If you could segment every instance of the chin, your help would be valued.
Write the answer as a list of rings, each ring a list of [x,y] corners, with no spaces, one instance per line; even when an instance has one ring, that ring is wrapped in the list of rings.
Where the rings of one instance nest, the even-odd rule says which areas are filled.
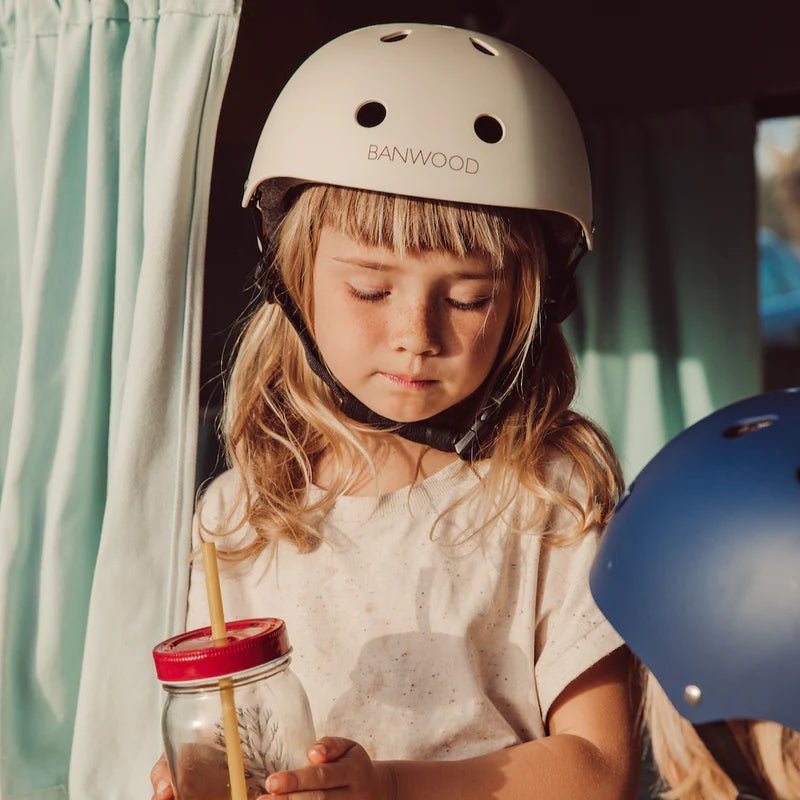
[[[363,404],[376,414],[393,421],[404,424],[417,423],[432,419],[447,412],[458,405],[458,400],[449,403],[444,397],[432,398],[412,398],[414,397],[394,398],[384,396],[380,393],[363,392],[358,394],[349,389],[352,394]]]
[[[383,415],[400,423],[409,424],[422,422],[429,419],[434,415],[426,414],[406,414],[402,415]]]
[[[430,419],[443,411],[439,407],[418,409],[400,408],[393,407],[378,403],[368,403],[362,400],[372,411],[388,419],[405,424],[421,422]]]
[[[406,424],[419,422],[429,418],[432,415],[424,412],[403,412],[390,409],[386,409],[375,412],[386,418],[397,422]]]

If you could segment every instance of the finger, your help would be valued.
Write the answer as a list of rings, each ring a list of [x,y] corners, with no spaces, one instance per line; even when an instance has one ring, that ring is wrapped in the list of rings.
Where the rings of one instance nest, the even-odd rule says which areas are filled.
[[[322,761],[334,761],[340,758],[357,744],[353,741],[348,739],[337,737],[323,737],[316,742],[309,751],[309,759],[314,763],[319,763]]]
[[[152,769],[150,775],[151,783],[153,787],[155,800],[169,800],[174,797],[174,791],[172,786],[170,774],[165,755],[163,753]]]
[[[331,790],[324,790],[300,792],[294,792],[287,795],[280,795],[281,800],[352,800],[352,794],[346,789],[335,789]],[[257,800],[275,800],[276,795],[270,794],[257,797]]]
[[[337,762],[306,767],[290,771],[277,772],[270,775],[266,782],[266,790],[272,794],[286,795],[292,793],[341,788],[350,785],[350,767],[346,764]]]

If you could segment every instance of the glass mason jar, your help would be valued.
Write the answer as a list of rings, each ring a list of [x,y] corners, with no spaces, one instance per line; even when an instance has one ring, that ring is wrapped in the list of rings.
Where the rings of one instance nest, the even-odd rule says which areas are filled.
[[[161,642],[152,650],[157,674],[167,695],[162,714],[162,731],[166,755],[177,800],[228,800],[231,796],[227,760],[223,712],[224,694],[232,692],[246,782],[248,800],[266,794],[265,781],[272,772],[307,765],[307,752],[316,739],[307,696],[299,680],[290,668],[291,651],[284,621],[272,618],[231,621],[226,624],[228,643],[220,646],[214,644],[210,627],[189,631]]]

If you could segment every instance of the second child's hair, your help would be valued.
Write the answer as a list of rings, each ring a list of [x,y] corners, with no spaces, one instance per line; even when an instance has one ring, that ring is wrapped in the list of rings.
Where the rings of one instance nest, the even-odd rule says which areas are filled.
[[[254,556],[282,537],[306,552],[320,544],[320,534],[313,523],[368,470],[377,473],[362,437],[381,437],[382,433],[344,416],[331,389],[311,371],[300,340],[277,304],[263,304],[252,314],[241,333],[226,395],[223,430],[228,461],[242,476],[242,496],[237,519],[228,519],[215,534],[233,533],[249,523],[256,534],[228,556],[239,559]],[[460,257],[477,253],[487,258],[497,276],[511,281],[515,300],[499,359],[507,366],[516,353],[531,347],[540,330],[543,290],[549,273],[543,238],[543,220],[558,215],[420,199],[324,185],[311,185],[302,190],[278,228],[275,241],[275,262],[285,284],[313,334],[312,269],[321,231],[326,225],[366,245],[391,249],[400,257],[439,250]],[[517,521],[520,530],[544,529],[559,543],[580,537],[593,523],[605,524],[623,487],[620,468],[608,439],[596,425],[569,409],[576,389],[575,363],[559,326],[552,326],[540,355],[530,396],[511,411],[497,430],[489,465],[480,482],[491,505],[483,524],[507,510],[522,487],[536,496],[529,519]],[[335,466],[335,480],[318,503],[308,506],[306,497],[315,464],[324,451]],[[582,501],[571,496],[568,485],[553,486],[549,475],[564,458],[573,464],[573,488],[581,486]],[[572,524],[555,529],[551,522],[565,506],[571,513]],[[524,357],[511,366],[517,373],[525,367]]]
[[[691,724],[678,713],[652,674],[645,677],[645,719],[649,734],[653,759],[661,780],[660,795],[665,800],[735,800],[737,792],[733,783],[713,758]],[[768,782],[772,795],[768,800],[800,800],[800,734],[775,722],[742,720],[729,722],[732,732],[755,772]]]

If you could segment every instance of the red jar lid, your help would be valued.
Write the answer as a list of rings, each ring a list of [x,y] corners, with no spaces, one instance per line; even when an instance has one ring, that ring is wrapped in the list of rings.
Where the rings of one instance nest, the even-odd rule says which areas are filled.
[[[262,618],[226,622],[228,644],[215,647],[210,626],[174,636],[156,645],[152,651],[158,678],[163,682],[173,683],[194,681],[225,676],[252,669],[287,655],[291,650],[284,621],[276,618]]]

